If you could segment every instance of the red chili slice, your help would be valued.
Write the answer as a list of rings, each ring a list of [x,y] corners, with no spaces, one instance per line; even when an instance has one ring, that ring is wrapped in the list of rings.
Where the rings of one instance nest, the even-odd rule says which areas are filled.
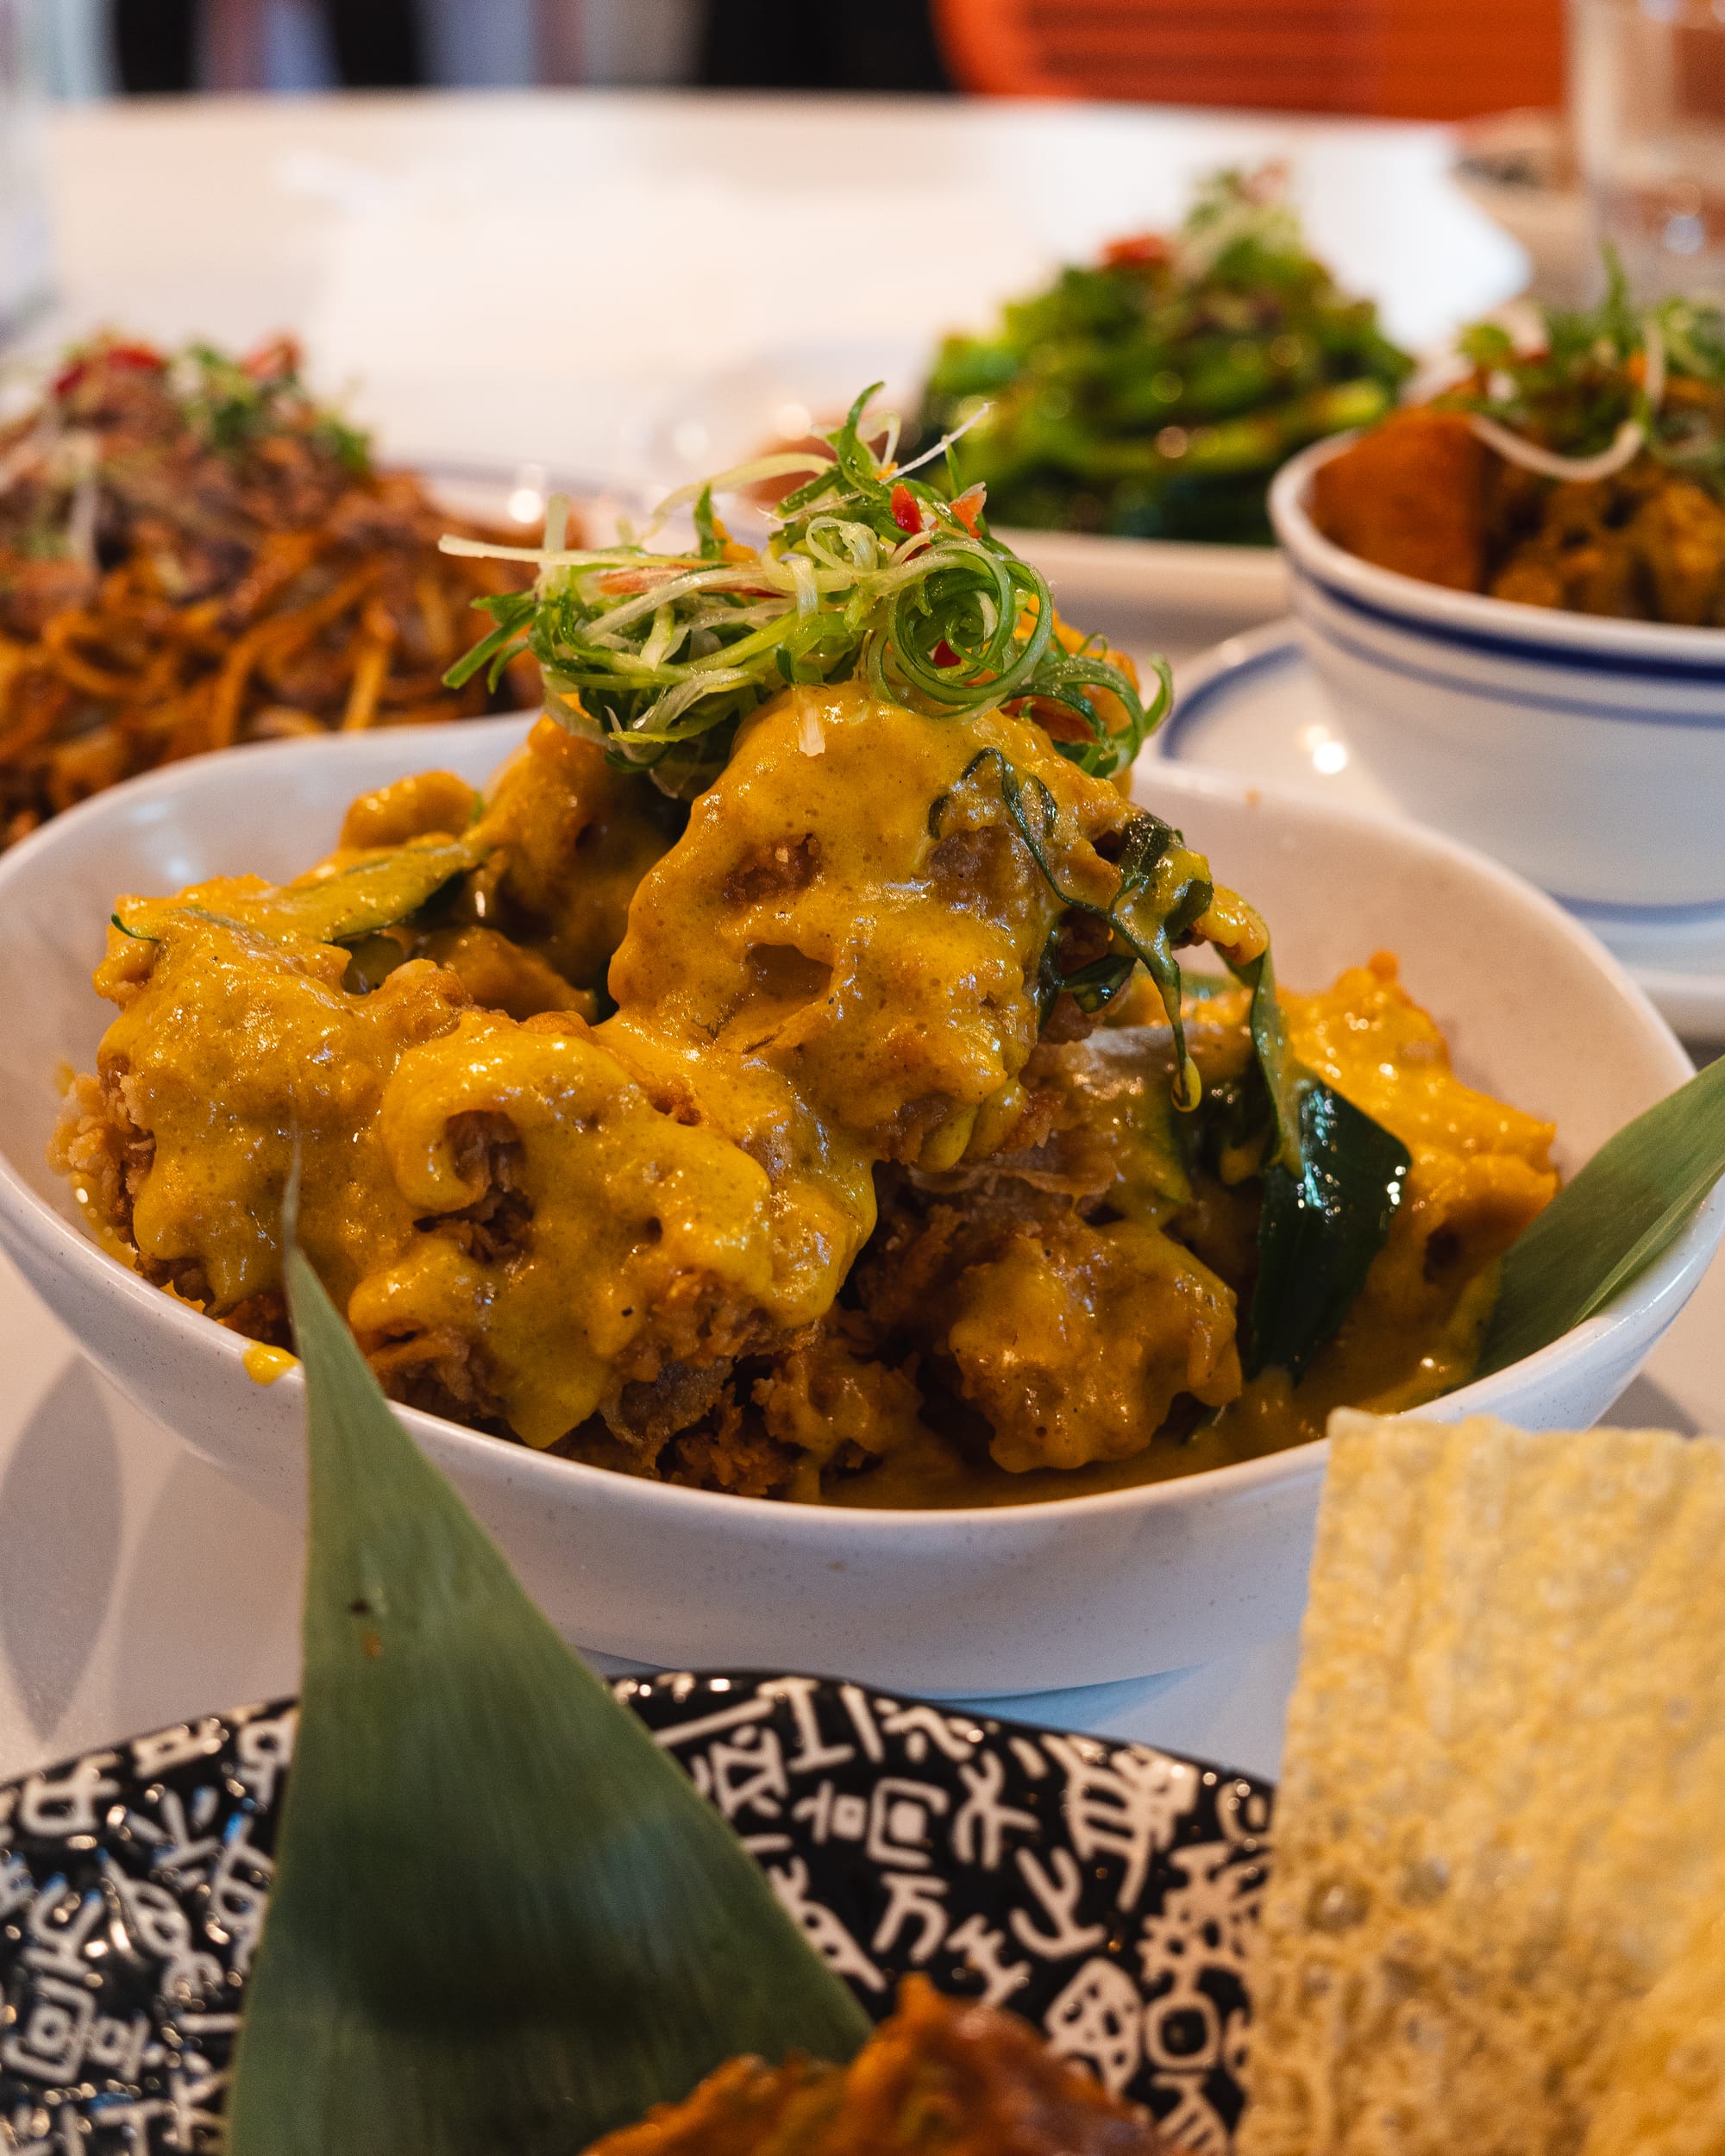
[[[51,392],[56,398],[67,395],[97,367],[155,373],[162,370],[166,363],[162,355],[151,347],[137,342],[110,345],[75,357],[53,379]]]
[[[950,506],[954,516],[973,536],[976,536],[979,520],[986,500],[986,483],[978,483],[956,498]]]
[[[1118,238],[1105,248],[1102,258],[1105,267],[1151,267],[1164,266],[1171,260],[1172,250],[1167,239],[1160,234],[1146,233]]]

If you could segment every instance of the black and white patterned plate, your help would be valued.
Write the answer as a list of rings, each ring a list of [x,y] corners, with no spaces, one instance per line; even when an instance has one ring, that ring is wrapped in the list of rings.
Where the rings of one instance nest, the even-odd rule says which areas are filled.
[[[815,1944],[878,2016],[908,1971],[1021,2012],[1116,2090],[1146,2104],[1191,2156],[1222,2156],[1241,2107],[1239,2076],[1249,2009],[1244,1965],[1269,1863],[1270,1786],[1145,1747],[1055,1733],[811,1677],[683,1674],[619,1682],[617,1689],[733,1825]],[[0,1789],[0,2149],[11,2156],[155,2156],[216,2149],[231,2047],[268,1896],[275,1819],[292,1750],[294,1707],[279,1702],[141,1737]]]

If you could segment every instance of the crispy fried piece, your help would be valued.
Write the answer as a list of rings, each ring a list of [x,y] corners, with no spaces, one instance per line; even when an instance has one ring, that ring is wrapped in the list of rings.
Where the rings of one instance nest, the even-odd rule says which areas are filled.
[[[132,1244],[132,1204],[154,1160],[154,1141],[133,1121],[124,1097],[125,1069],[112,1061],[103,1073],[75,1075],[66,1092],[47,1155],[50,1169],[73,1180],[87,1215],[123,1247]]]
[[[1486,485],[1490,451],[1473,436],[1464,415],[1417,407],[1396,413],[1314,472],[1311,495],[1312,520],[1331,542],[1371,562],[1427,581],[1468,592],[1483,589],[1486,563]]]
[[[338,850],[353,851],[397,845],[436,833],[456,837],[467,830],[480,806],[480,798],[468,783],[451,772],[435,770],[409,775],[355,798],[343,816]]]
[[[857,1273],[863,1308],[880,1326],[950,1365],[963,1396],[984,1415],[993,1432],[990,1454],[1011,1472],[1127,1457],[1146,1445],[1182,1392],[1219,1406],[1239,1391],[1233,1291],[1156,1225],[1126,1218],[1093,1225],[1072,1200],[1007,1177],[956,1202],[925,1204],[906,1190]]]
[[[756,1497],[782,1497],[792,1495],[801,1465],[795,1451],[768,1435],[757,1420],[750,1420],[740,1401],[731,1398],[707,1421],[679,1435],[668,1448],[658,1470],[665,1480],[688,1486]]]
[[[768,1374],[754,1382],[750,1395],[765,1433],[794,1464],[787,1494],[809,1501],[819,1498],[822,1470],[842,1454],[856,1461],[883,1456],[923,1437],[922,1397],[910,1368],[887,1358],[879,1332],[859,1312],[837,1309],[773,1358]]]
[[[1644,502],[1631,526],[1632,541],[1640,554],[1651,585],[1655,617],[1664,622],[1690,625],[1712,625],[1725,621],[1725,508],[1712,493],[1694,482],[1669,477]]]
[[[1725,1448],[1715,1438],[1621,1429],[1527,1433],[1478,1416],[1453,1425],[1336,1416],[1276,1806],[1275,1852],[1255,1978],[1243,2156],[1451,2156],[1458,2150],[1629,2156],[1699,2156],[1725,2146],[1720,2021],[1725,1897]]]
[[[524,746],[492,778],[480,830],[497,849],[493,873],[479,885],[490,902],[484,918],[534,951],[577,987],[599,987],[626,929],[630,901],[644,874],[662,856],[676,831],[676,812],[650,786],[608,765],[599,744],[574,736],[550,718],[540,719]]]
[[[296,1124],[310,1134],[303,1230],[310,1255],[392,1385],[430,1385],[543,1446],[600,1414],[624,1445],[650,1454],[678,1414],[704,1415],[731,1362],[794,1339],[825,1314],[875,1220],[874,1163],[967,1144],[988,1101],[1010,1093],[1037,1037],[1037,962],[1064,907],[1009,829],[1000,793],[971,767],[992,749],[1047,787],[1055,820],[1046,843],[1064,887],[1108,899],[1119,877],[1092,842],[1119,832],[1130,812],[1117,789],[1082,775],[1024,721],[927,719],[846,686],[815,696],[823,751],[811,754],[806,702],[789,695],[756,715],[669,854],[642,780],[614,775],[593,747],[543,725],[497,782],[476,836],[493,847],[447,927],[373,934],[353,952],[239,927],[221,915],[225,885],[151,911],[156,940],[121,937],[97,985],[126,1006],[104,1041],[100,1073],[124,1084],[129,1127],[109,1133],[75,1100],[62,1156],[90,1160],[116,1209],[127,1191],[139,1251],[218,1313],[278,1286],[279,1200]],[[344,836],[425,835],[472,806],[448,776],[367,798]],[[799,1387],[841,1404],[861,1388],[889,1415],[913,1408],[886,1373],[846,1375],[808,1357],[787,1362],[764,1413],[794,1423]],[[593,1028],[549,992],[545,974],[603,960],[625,890],[648,862],[610,977],[618,1013]],[[537,950],[495,942],[492,922],[520,918]],[[945,796],[944,837],[931,830],[931,806]]]
[[[592,2146],[591,2156],[816,2156],[844,2102],[846,2071],[837,2066],[797,2057],[775,2068],[754,2057],[740,2057],[715,2070],[682,2104],[656,2107],[640,2125],[618,2131]]]
[[[1546,605],[1609,617],[1647,617],[1654,609],[1643,552],[1628,530],[1640,493],[1640,480],[1620,478],[1603,482],[1544,482],[1531,511],[1527,536],[1498,541],[1491,551],[1502,561],[1488,585],[1492,595],[1526,604]]]
[[[302,1157],[299,1238],[334,1296],[343,1301],[381,1253],[398,1250],[412,1232],[413,1210],[387,1171],[377,1116],[386,1082],[404,1051],[453,1026],[469,1000],[458,979],[423,961],[404,964],[367,998],[345,992],[346,952],[300,939],[284,944],[218,918],[225,884],[188,893],[209,909],[178,912],[172,934],[155,943],[110,929],[110,954],[97,975],[97,987],[122,1006],[101,1044],[96,1094],[77,1087],[49,1157],[96,1177],[92,1195],[111,1204],[109,1218],[135,1245],[143,1268],[225,1313],[249,1297],[279,1288],[279,1210],[297,1143]]]
[[[1106,904],[1120,879],[1094,841],[1120,831],[1129,811],[1115,788],[1082,775],[1030,724],[994,712],[964,719],[931,719],[847,686],[791,692],[750,721],[723,775],[694,805],[687,833],[641,884],[610,982],[630,1037],[652,1032],[656,1058],[669,1043],[704,1044],[712,1068],[744,1067],[768,1090],[792,1090],[824,1125],[847,1133],[871,1156],[915,1161],[938,1128],[950,1146],[968,1136],[981,1106],[1019,1074],[1038,1036],[1037,1003],[1026,987],[1063,909],[1010,825],[1001,799],[997,754],[1047,787],[1058,815],[1051,846],[1068,888]],[[929,828],[935,803],[944,803],[938,837]]]
[[[766,1171],[718,1131],[665,1116],[601,1037],[571,1014],[549,1014],[518,1026],[499,1013],[468,1012],[448,1034],[423,1044],[397,1066],[374,1118],[392,1188],[422,1226],[391,1262],[373,1264],[350,1293],[348,1315],[361,1338],[452,1327],[476,1339],[512,1427],[530,1444],[548,1445],[597,1410],[610,1409],[626,1432],[623,1388],[655,1380],[670,1362],[698,1368],[762,1344],[771,1331],[773,1194]],[[452,1123],[474,1113],[499,1118],[519,1148],[517,1177],[530,1225],[502,1266],[442,1230],[483,1194],[477,1171],[464,1169],[449,1143]]]
[[[1364,559],[1425,580],[1519,603],[1619,618],[1649,619],[1688,625],[1725,625],[1725,506],[1709,487],[1645,454],[1603,479],[1557,480],[1504,460],[1472,436],[1463,413],[1421,406],[1396,413],[1314,473],[1312,517],[1327,536]]]
[[[1082,2065],[1057,2055],[1028,2024],[994,2008],[944,1998],[921,1977],[911,1977],[900,1988],[898,2009],[847,2069],[794,2059],[776,2069],[747,2058],[719,2067],[683,2104],[659,2107],[643,2122],[594,2144],[589,2156],[1157,2156],[1168,2147],[1143,2114],[1111,2096]]]
[[[596,1000],[590,991],[575,988],[537,952],[514,943],[497,931],[476,925],[436,930],[416,942],[415,951],[457,975],[475,1003],[521,1021],[547,1012],[573,1012],[590,1021],[596,1014]]]
[[[1496,543],[1502,563],[1489,586],[1496,597],[1615,617],[1648,618],[1692,626],[1725,623],[1725,510],[1708,490],[1643,458],[1609,480],[1542,486],[1534,508]]]

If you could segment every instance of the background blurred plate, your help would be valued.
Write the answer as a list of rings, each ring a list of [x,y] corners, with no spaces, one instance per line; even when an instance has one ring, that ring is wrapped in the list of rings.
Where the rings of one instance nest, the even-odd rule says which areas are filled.
[[[1083,2060],[1114,2091],[1146,2104],[1181,2147],[1224,2150],[1242,2107],[1239,2078],[1249,2012],[1245,1965],[1269,1863],[1271,1786],[1135,1745],[1112,1745],[804,1677],[665,1675],[617,1688],[743,1837],[810,1937],[877,2018],[890,2010],[898,1979],[919,1969],[944,1990],[991,1998],[1035,2021],[1057,2052]],[[0,1789],[0,1851],[1,2135],[43,2156],[152,2156],[215,2150],[247,1977],[267,1904],[275,1830],[297,1720],[290,1701],[192,1721],[98,1752]]]
[[[1358,807],[1394,818],[1401,813],[1392,798],[1358,761],[1344,726],[1305,655],[1294,624],[1287,619],[1227,640],[1183,669],[1176,710],[1151,743],[1152,753],[1174,762],[1222,770],[1317,799]],[[1619,958],[1673,1028],[1690,1041],[1725,1043],[1725,909],[1704,915],[1675,913],[1668,921],[1617,915],[1608,906],[1575,906],[1572,909]]]

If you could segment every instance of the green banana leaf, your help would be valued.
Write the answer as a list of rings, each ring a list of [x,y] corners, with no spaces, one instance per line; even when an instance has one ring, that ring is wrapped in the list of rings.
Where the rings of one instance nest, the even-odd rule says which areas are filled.
[[[489,1539],[396,1421],[343,1323],[298,1251],[289,1252],[287,1285],[310,1402],[310,1513],[301,1720],[268,1919],[250,1984],[230,2109],[230,2156],[574,2156],[598,2135],[689,2090],[719,2060],[742,2052],[849,2059],[868,2034],[862,2010],[807,1943],[728,1827],[541,1616]]]
[[[1486,1376],[1551,1344],[1603,1307],[1667,1249],[1725,1170],[1725,1058],[1713,1063],[1614,1134],[1520,1236],[1503,1258],[1497,1301],[1477,1376]]]
[[[116,912],[113,920],[124,932],[144,940],[158,940],[170,930],[174,913],[192,913],[253,930],[267,937],[296,936],[330,943],[347,943],[409,919],[455,877],[479,865],[488,849],[472,837],[457,839],[416,841],[354,864],[312,882],[276,887],[228,903],[222,912],[169,899],[143,902],[124,918]]]

